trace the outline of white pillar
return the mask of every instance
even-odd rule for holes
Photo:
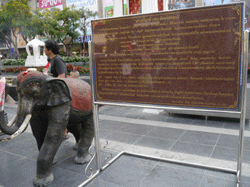
[[[142,13],[158,12],[158,0],[143,0],[141,1]]]
[[[167,0],[163,0],[163,11],[168,10],[168,5],[169,1]]]
[[[123,9],[122,0],[114,0],[114,17],[121,16],[123,16]]]
[[[98,16],[98,18],[103,18],[103,0],[97,0]]]

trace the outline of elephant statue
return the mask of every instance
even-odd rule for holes
[[[51,169],[53,161],[57,151],[63,140],[64,132],[66,128],[73,134],[76,140],[77,152],[74,162],[77,164],[83,164],[91,160],[91,156],[88,151],[90,146],[91,146],[94,135],[91,88],[89,84],[83,80],[70,78],[61,78],[63,79],[48,77],[43,73],[36,71],[32,71],[30,72],[22,72],[18,75],[17,80],[18,106],[16,116],[8,124],[0,122],[0,130],[3,131],[6,135],[21,134],[27,127],[29,121],[30,123],[32,132],[36,140],[39,152],[37,160],[37,171],[36,176],[33,182],[33,186],[44,186],[52,182],[54,178]]]
[[[0,87],[2,86],[4,87],[0,88],[0,96],[1,96],[1,89],[3,89],[2,91],[4,91],[4,102],[5,104],[6,100],[9,90],[9,87],[7,83],[6,82],[4,86],[4,84],[0,84]],[[3,110],[1,111],[0,112],[0,121],[5,121],[5,123],[8,123],[7,113],[3,112],[5,111]],[[0,135],[1,135],[3,134],[0,130]],[[0,107],[1,109],[1,104]],[[1,77],[1,73],[0,75]]]

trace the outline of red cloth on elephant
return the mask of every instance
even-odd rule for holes
[[[92,104],[91,89],[90,85],[86,82],[82,80],[73,78],[65,78],[67,79],[62,79],[67,82],[71,89],[72,97],[72,103],[71,107],[74,109],[81,111],[84,111],[89,110],[92,108]]]
[[[26,72],[22,72],[18,75],[17,80],[21,83],[25,80],[30,77],[35,76],[36,76],[40,77],[44,74],[38,71],[29,71],[31,72],[24,71]]]

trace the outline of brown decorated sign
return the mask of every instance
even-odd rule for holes
[[[240,87],[242,35],[243,5],[242,3],[227,5],[156,13],[150,14],[99,20],[93,20],[92,23],[94,54],[93,53],[94,63],[95,89],[96,101],[126,102],[131,103],[165,105],[171,106],[202,107],[221,109],[239,109],[240,99]]]

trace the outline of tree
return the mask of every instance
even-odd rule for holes
[[[83,7],[79,9],[78,12],[80,19],[79,24],[79,28],[83,33],[83,38],[82,49],[85,50],[85,38],[87,34],[87,28],[90,24],[90,18],[95,18],[98,14],[98,12],[94,12],[88,9],[88,8]]]
[[[44,21],[42,20],[42,16],[38,9],[34,11],[33,10],[31,17],[27,18],[27,22],[26,20],[25,24],[20,32],[23,38],[26,43],[27,44],[29,40],[33,39],[37,36],[35,35],[40,35],[44,36]]]
[[[9,0],[5,5],[1,6],[0,11],[0,29],[1,37],[0,35],[1,40],[5,42],[11,50],[12,46],[14,47],[15,51],[14,51],[18,58],[19,58],[19,52],[17,46],[17,35],[20,33],[26,22],[31,16],[31,9],[28,5],[28,0]]]
[[[40,18],[43,23],[44,27],[44,31],[43,34],[48,37],[55,40],[60,43],[63,43],[66,48],[67,52],[67,54],[71,55],[71,48],[73,44],[73,39],[77,39],[80,35],[77,29],[79,26],[79,16],[77,11],[72,7],[70,8],[68,7],[61,10],[54,8],[50,10],[42,10]]]

